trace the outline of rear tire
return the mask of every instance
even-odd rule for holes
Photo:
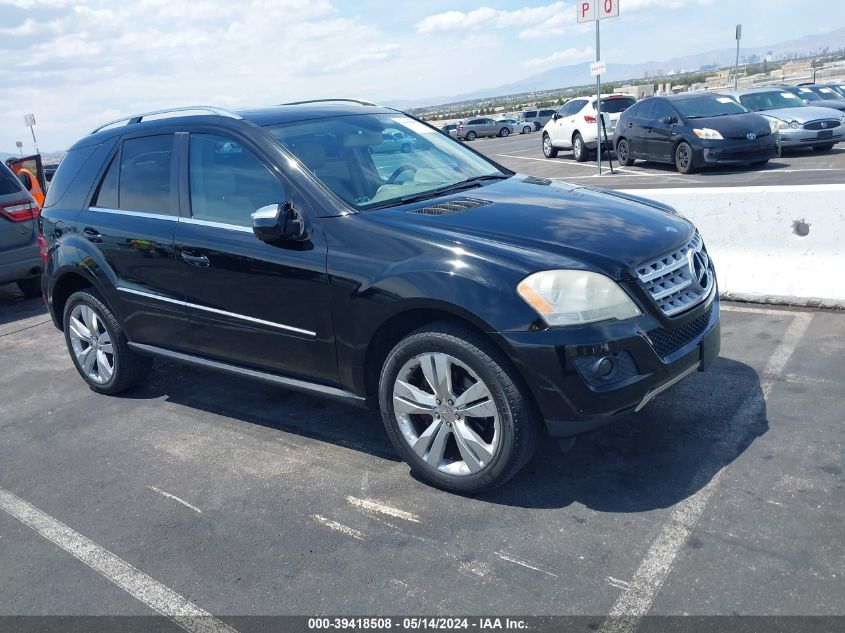
[[[616,150],[617,160],[620,166],[632,166],[635,161],[631,158],[629,142],[625,139],[621,139],[617,144]]]
[[[693,153],[690,145],[686,141],[682,141],[676,148],[675,153],[675,165],[678,172],[682,174],[688,174],[693,172]]]
[[[41,296],[41,276],[18,280],[16,283],[21,293],[28,299],[37,298]]]
[[[546,158],[553,158],[557,157],[558,153],[558,149],[553,146],[550,137],[547,133],[543,133],[542,145],[543,153]]]
[[[464,137],[466,141],[472,141],[476,139],[476,133],[472,131],[470,131]]]
[[[443,321],[423,327],[401,340],[388,355],[380,375],[379,396],[383,422],[393,445],[418,477],[439,488],[462,493],[480,493],[502,485],[522,468],[535,453],[542,435],[542,423],[532,400],[524,394],[520,377],[505,355],[486,339],[460,324]]]
[[[89,388],[101,394],[112,395],[125,391],[144,380],[152,368],[152,359],[138,354],[129,348],[126,336],[118,320],[99,294],[93,289],[84,289],[71,295],[66,302],[63,317],[64,332],[67,346],[74,364]]]
[[[589,156],[589,152],[586,147],[580,133],[576,133],[573,137],[572,146],[574,159],[578,162],[586,162]]]
[[[533,130],[531,126],[524,126],[522,130],[522,134],[527,134],[532,132]]]
[[[834,148],[835,144],[833,143],[828,143],[830,144],[815,145],[812,147],[813,151],[821,152],[825,152],[830,151]]]

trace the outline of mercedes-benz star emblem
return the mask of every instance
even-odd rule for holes
[[[746,135],[746,139],[754,141],[757,137],[757,134],[753,132],[751,132]]]
[[[707,286],[707,278],[708,274],[707,267],[707,263],[704,256],[701,252],[690,250],[687,255],[688,270],[691,278],[693,280],[704,290]]]

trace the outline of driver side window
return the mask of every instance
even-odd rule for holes
[[[242,226],[252,226],[251,214],[260,207],[283,203],[286,199],[284,186],[251,151],[236,141],[221,136],[208,134],[192,134],[190,139],[189,164],[191,210],[192,218]]]

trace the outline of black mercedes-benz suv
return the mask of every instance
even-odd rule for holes
[[[40,222],[47,249],[43,287],[55,325],[64,333],[72,360],[91,390],[116,395],[144,379],[157,355],[363,406],[378,406],[394,447],[421,477],[442,488],[473,493],[500,485],[525,465],[544,436],[568,445],[573,437],[640,409],[657,394],[695,370],[703,370],[719,353],[719,305],[715,273],[696,227],[666,206],[634,197],[515,174],[423,122],[395,110],[352,100],[329,100],[234,112],[200,106],[134,116],[105,125],[74,144],[52,181]],[[410,152],[372,152],[388,129],[415,139]]]

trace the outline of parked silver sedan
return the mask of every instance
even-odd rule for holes
[[[727,94],[747,108],[768,118],[772,123],[772,128],[780,133],[782,148],[811,147],[816,150],[825,151],[832,149],[835,144],[845,139],[845,117],[842,112],[830,108],[807,105],[792,92],[775,88],[759,88]]]
[[[490,118],[484,118],[478,117],[458,124],[458,137],[470,141],[480,137],[493,137],[497,136],[504,137],[510,135],[514,130],[510,125],[496,121]]]

